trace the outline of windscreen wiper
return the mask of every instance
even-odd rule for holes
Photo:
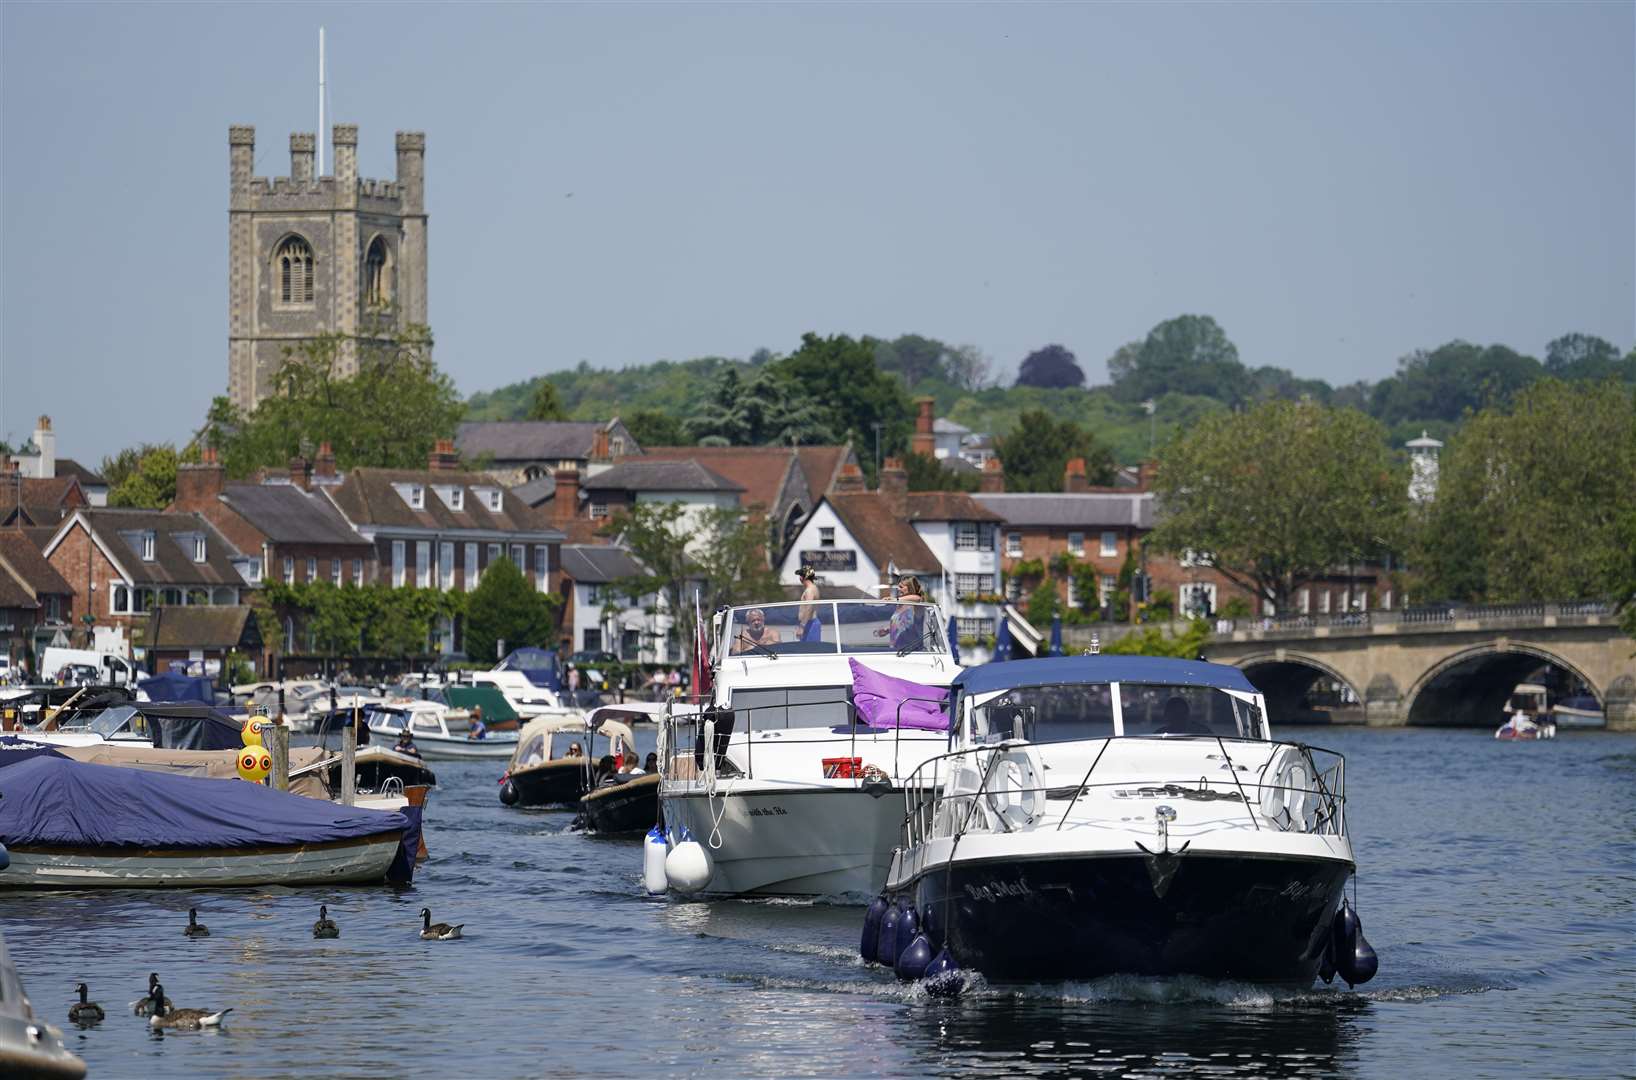
[[[752,648],[772,658],[777,659],[781,655],[765,644],[754,640],[741,633],[738,635],[737,640],[741,641]]]
[[[925,642],[924,635],[919,635],[912,641],[897,650],[896,656],[903,657],[924,647]]]

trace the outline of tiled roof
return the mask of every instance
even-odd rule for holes
[[[163,513],[158,511],[108,508],[82,508],[76,511],[88,524],[99,542],[137,584],[220,585],[242,586],[246,583],[231,561],[240,554],[210,522],[197,513]],[[204,534],[206,561],[194,562],[191,536]],[[142,559],[144,534],[154,533],[154,559]],[[59,535],[69,526],[59,527]]]
[[[800,447],[796,449],[797,458],[813,500],[817,500],[829,492],[842,466],[851,457],[851,445],[840,446],[816,446]]]
[[[247,606],[162,605],[154,608],[150,626],[151,647],[168,649],[191,648],[234,648],[243,638],[253,610]]]
[[[460,423],[455,440],[458,452],[469,461],[486,454],[498,461],[529,461],[563,459],[586,459],[590,457],[596,433],[607,428],[610,422],[594,421],[486,421]]]
[[[35,609],[39,607],[39,601],[18,573],[11,570],[4,559],[0,557],[0,609]]]
[[[648,461],[643,458],[628,458],[611,468],[582,480],[580,486],[586,490],[653,491],[661,492],[700,491],[743,492],[746,488],[695,460]]]
[[[485,474],[448,470],[403,470],[372,468],[358,468],[350,470],[341,486],[324,489],[326,494],[354,526],[401,527],[424,529],[451,529],[546,534],[554,531],[548,519]],[[418,484],[424,488],[423,509],[413,509],[393,484]],[[435,491],[435,487],[461,487],[464,491],[461,510],[452,510]],[[490,512],[485,501],[473,492],[474,487],[502,491],[502,509]]]
[[[936,417],[933,422],[933,432],[937,434],[964,435],[971,433],[971,429],[958,423],[942,417]]]
[[[594,545],[568,544],[561,547],[561,568],[563,573],[577,583],[598,584],[611,582],[643,573],[643,569],[627,549],[609,544]]]
[[[941,568],[938,560],[911,525],[894,514],[881,495],[875,492],[831,493],[826,498],[854,540],[877,566],[883,568],[893,562],[900,570],[935,571]]]
[[[536,508],[555,497],[555,478],[548,474],[510,488],[511,492],[529,506]]]
[[[55,462],[55,471],[59,477],[71,475],[77,478],[82,488],[90,486],[108,486],[108,481],[101,475],[93,470],[82,465],[73,459],[58,457]]]
[[[67,475],[50,478],[33,478],[10,475],[0,478],[0,521],[9,522],[15,518],[21,502],[21,515],[31,524],[40,526],[57,525],[73,508],[87,503],[75,476]]]
[[[663,446],[646,448],[640,458],[630,457],[620,459],[620,463],[640,461],[695,461],[738,485],[746,505],[758,505],[769,511],[778,508],[798,453],[790,448],[772,447],[707,447]]]
[[[331,503],[320,494],[308,492],[293,484],[232,484],[223,489],[222,500],[254,527],[274,542],[289,543],[369,546],[369,542],[357,534]]]
[[[45,558],[39,546],[23,530],[3,529],[0,533],[0,559],[36,594],[72,595],[72,587]]]
[[[912,521],[1001,521],[1001,517],[985,506],[975,501],[973,496],[959,492],[914,492],[907,495],[908,518]]]
[[[1153,527],[1153,495],[1147,492],[1116,493],[1097,492],[1090,493],[981,493],[971,497],[1012,525],[1042,527],[1131,527],[1147,529]]]

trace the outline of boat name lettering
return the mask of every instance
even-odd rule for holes
[[[1032,891],[1025,880],[1019,879],[1015,882],[991,881],[986,885],[976,886],[970,884],[964,885],[970,899],[990,902],[1009,897],[1020,897],[1032,895]]]
[[[753,817],[770,816],[787,816],[787,811],[781,806],[774,805],[765,807],[754,807],[749,810],[749,816]]]

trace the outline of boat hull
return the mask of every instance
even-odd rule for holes
[[[509,773],[509,780],[518,796],[515,806],[532,807],[576,804],[586,790],[585,765],[581,762],[556,761],[523,768]]]
[[[832,786],[756,784],[754,788],[723,782],[727,795],[710,801],[701,789],[683,793],[665,792],[662,797],[665,826],[672,845],[685,833],[705,847],[711,871],[703,896],[798,896],[842,899],[874,895],[884,886],[894,848],[901,843],[904,806],[903,787],[882,785],[866,790],[847,780]],[[712,808],[720,823],[712,821]]]
[[[930,913],[935,948],[946,944],[957,964],[999,981],[1054,981],[1122,974],[1157,976],[1185,975],[1307,987],[1317,972],[1351,864],[1342,860],[1267,856],[1244,853],[1185,854],[1168,863],[1172,873],[1140,852],[1008,861],[959,861],[930,868],[897,895],[911,897],[919,913]]]
[[[144,850],[129,851],[10,848],[11,865],[0,873],[0,888],[167,888],[329,884],[383,881],[399,847],[402,835],[392,831],[356,840],[250,849]]]
[[[439,760],[509,759],[516,750],[518,738],[487,738],[483,739],[449,738],[416,732],[414,736],[415,745],[425,760]]]
[[[655,774],[649,774],[620,783],[597,788],[580,799],[581,814],[589,831],[605,834],[647,832],[659,818],[659,777]]]

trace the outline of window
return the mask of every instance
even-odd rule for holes
[[[819,527],[819,539],[820,547],[830,548],[835,546],[835,531],[834,527]]]
[[[181,606],[184,602],[184,597],[181,589],[176,587],[165,587],[160,590],[158,602],[162,605],[175,606]]]
[[[1319,594],[1319,612],[1325,614],[1330,613],[1331,603],[1331,598],[1329,589],[1324,589]]]
[[[295,566],[293,557],[286,556],[283,560],[283,578],[285,584],[294,584],[295,576]]]
[[[978,530],[975,522],[960,522],[956,524],[955,539],[955,550],[978,550]]]
[[[214,606],[235,606],[238,602],[238,590],[230,587],[217,587],[212,591],[211,602]]]
[[[629,661],[638,660],[640,651],[640,630],[626,628],[622,630],[620,644],[620,654],[622,659]]]
[[[1013,531],[1006,534],[1006,555],[1012,557],[1019,557],[1023,554],[1022,543],[1022,533]]]
[[[401,587],[405,584],[406,576],[406,541],[392,541],[392,583],[394,587]]]
[[[343,560],[336,558],[331,558],[331,576],[332,584],[337,587],[341,586],[343,582]]]
[[[491,543],[487,545],[485,569],[498,561],[502,553],[502,545],[495,543]]]
[[[203,563],[207,561],[207,549],[206,538],[202,535],[194,536],[193,549],[193,560],[197,563]]]
[[[1357,612],[1368,612],[1369,595],[1366,590],[1361,590],[1355,594],[1353,603]]]
[[[313,582],[317,580],[318,576],[318,560],[314,557],[309,556],[306,561],[306,581]]]
[[[623,437],[619,436],[614,436],[610,441],[610,450],[611,456],[622,456],[625,452],[625,441]]]
[[[497,489],[490,489],[486,491],[486,503],[489,510],[495,512],[501,511],[503,507],[504,493]]]
[[[1084,532],[1069,532],[1067,536],[1067,551],[1071,554],[1076,555],[1082,555],[1084,551]]]
[[[208,606],[210,602],[210,596],[208,590],[200,587],[195,587],[188,590],[185,596],[185,603],[190,606]]]
[[[985,522],[978,525],[978,550],[991,552],[997,549],[998,528],[993,522]]]
[[[589,505],[589,516],[593,519],[602,518],[606,518],[609,514],[607,501],[598,501],[592,500]]]
[[[1067,581],[1067,603],[1068,607],[1077,610],[1080,606],[1080,599],[1078,587],[1078,575],[1069,574]]]
[[[389,251],[382,237],[377,236],[371,241],[366,255],[363,288],[363,301],[366,308],[385,308],[391,303],[391,291],[389,275]]]
[[[974,618],[962,617],[957,619],[957,629],[961,639],[965,641],[992,637],[994,633],[994,620],[986,618]]]
[[[479,545],[473,542],[467,542],[464,547],[464,566],[465,588],[467,592],[472,591],[476,587],[479,575],[478,568],[478,559]]]
[[[310,246],[300,237],[292,236],[285,239],[279,246],[275,254],[275,275],[278,285],[280,302],[284,304],[310,304],[314,300],[313,277],[314,260]]]
[[[548,584],[549,560],[548,548],[543,545],[537,545],[534,550],[535,561],[534,566],[537,592],[547,592]]]
[[[141,556],[144,561],[154,561],[155,557],[155,535],[151,530],[142,534],[141,539]]]
[[[518,544],[512,544],[509,549],[510,553],[510,560],[519,571],[525,570],[525,549],[524,545]]]
[[[1006,578],[1006,595],[1008,600],[1015,602],[1022,598],[1022,583],[1019,577],[1013,575]]]
[[[1099,606],[1109,606],[1113,604],[1115,593],[1117,589],[1117,579],[1115,575],[1103,574],[1100,579],[1099,588]]]
[[[425,491],[423,486],[417,484],[410,487],[410,506],[414,509],[424,509],[425,505]]]
[[[987,575],[977,574],[957,574],[956,579],[956,586],[957,598],[963,599],[975,597],[982,593],[988,581]]]
[[[1392,603],[1393,597],[1392,590],[1388,588],[1382,592],[1381,605],[1382,610],[1390,611],[1392,608]]]
[[[429,588],[431,584],[431,545],[429,541],[416,541],[416,583],[418,588]]]
[[[451,542],[441,542],[439,552],[439,574],[438,587],[443,590],[451,590],[454,585],[455,545]]]
[[[151,610],[154,606],[154,591],[150,588],[137,588],[133,594],[134,605],[132,613],[141,613]]]
[[[130,614],[130,591],[124,584],[112,583],[109,589],[109,614]]]
[[[363,559],[354,559],[352,579],[353,585],[361,587],[364,583],[364,568],[365,564]]]
[[[262,579],[262,562],[260,558],[252,558],[247,561],[245,575],[248,581],[254,583],[259,583]]]
[[[1102,531],[1100,541],[1100,555],[1104,557],[1116,557],[1118,553],[1118,539],[1116,531]]]
[[[602,646],[602,637],[600,628],[583,628],[582,633],[582,650],[589,652],[601,651]]]
[[[1311,603],[1310,590],[1303,588],[1299,593],[1298,597],[1299,603],[1299,612],[1302,614],[1309,614],[1311,609]]]
[[[463,511],[464,493],[464,488],[458,487],[439,487],[435,489],[448,508],[453,511]]]

